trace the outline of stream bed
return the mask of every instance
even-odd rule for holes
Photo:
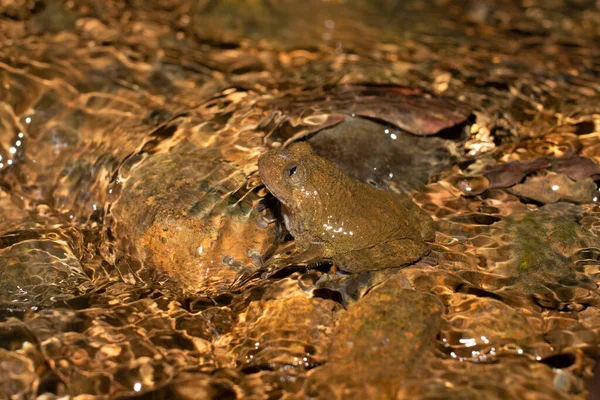
[[[591,0],[454,1],[130,0],[0,0],[0,398],[5,399],[384,399],[600,399],[600,290],[600,2]],[[265,187],[258,174],[258,159],[265,151],[304,141],[351,178],[406,197],[432,218],[435,234],[425,254],[413,264],[378,270],[345,271],[329,259],[312,259],[299,251],[284,225],[280,203]],[[377,235],[376,223],[363,226],[364,234]]]

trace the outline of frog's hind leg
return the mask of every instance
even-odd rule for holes
[[[337,254],[333,259],[337,266],[344,271],[354,273],[366,271],[379,270],[387,268],[406,266],[419,260],[428,250],[428,246],[424,243],[417,242],[410,239],[398,239],[392,241],[379,244],[369,248],[361,249]]]

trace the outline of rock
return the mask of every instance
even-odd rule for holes
[[[443,304],[433,295],[416,291],[402,289],[403,284],[391,279],[373,290],[359,301],[350,306],[348,312],[341,319],[330,350],[330,358],[328,363],[311,371],[304,389],[306,398],[330,398],[335,393],[347,398],[391,398],[400,388],[404,379],[414,370],[419,368],[418,362],[422,355],[433,345],[440,326]]]
[[[84,293],[91,287],[91,282],[84,272],[78,256],[75,252],[76,242],[81,239],[76,231],[70,230],[71,235],[62,230],[57,229],[49,230],[30,230],[13,231],[0,236],[0,305],[11,308],[21,307],[37,309],[42,306],[47,306],[53,303],[66,301]]]
[[[447,326],[450,331],[455,333],[454,339],[467,337],[473,340],[471,344],[485,347],[492,346],[499,348],[506,342],[517,344],[522,346],[534,341],[537,335],[541,333],[542,322],[540,319],[538,326],[533,326],[527,318],[512,307],[496,299],[479,297],[474,295],[454,294],[449,301],[451,305],[448,307]],[[463,347],[464,355],[458,353],[457,356],[471,357],[471,351],[480,349],[471,347],[464,348],[464,343],[450,343],[450,339],[444,342],[459,347]],[[449,330],[445,329],[443,333],[447,334]]]
[[[563,174],[559,174],[548,171],[545,175],[528,177],[523,184],[519,184],[510,189],[513,193],[521,197],[546,204],[561,201],[566,201],[576,203],[590,203],[597,191],[597,186],[592,178],[587,178],[577,181],[573,181]]]
[[[239,275],[255,268],[253,264],[259,262],[262,251],[274,240],[271,229],[259,228],[255,222],[259,214],[254,207],[251,196],[245,196],[248,182],[246,176],[234,166],[223,161],[217,151],[195,149],[189,146],[166,154],[156,154],[140,161],[122,176],[123,186],[120,195],[111,207],[111,214],[115,224],[112,228],[125,244],[129,241],[133,242],[140,257],[147,266],[156,268],[159,273],[164,273],[186,291],[212,293],[228,290]]]
[[[279,290],[272,288],[278,292],[283,289],[289,296],[278,300],[268,293],[259,301],[252,302],[241,318],[245,323],[236,329],[233,353],[237,355],[237,362],[244,368],[268,369],[274,371],[292,368],[302,371],[307,370],[326,361],[328,356],[328,348],[332,341],[336,322],[343,310],[339,304],[331,300],[311,297],[300,290],[296,284],[291,281],[292,287],[278,284]]]
[[[205,374],[196,372],[183,372],[169,386],[169,392],[165,393],[165,398],[170,398],[180,400],[207,399],[237,399],[239,393],[243,390],[232,382],[227,379],[218,377],[214,377],[209,374]]]
[[[0,391],[5,398],[29,398],[33,396],[39,383],[39,378],[34,368],[34,363],[28,358],[0,347],[0,374],[3,378],[0,382]]]
[[[361,181],[384,187],[395,188],[404,192],[424,186],[433,175],[450,165],[456,158],[455,145],[453,141],[435,137],[421,137],[409,134],[403,131],[365,119],[346,117],[343,122],[331,128],[326,129],[313,136],[309,141],[317,153],[333,162],[348,175]]]
[[[537,272],[542,272],[552,278],[572,276],[574,272],[568,259],[583,248],[600,246],[598,238],[585,231],[577,222],[580,212],[579,207],[566,203],[548,204],[535,211],[516,211],[504,220],[493,225],[489,237],[494,238],[490,244],[477,246],[477,253],[486,257],[487,261],[487,268],[494,272],[502,275],[515,276]]]

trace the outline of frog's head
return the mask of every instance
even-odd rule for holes
[[[301,201],[307,201],[307,193],[315,194],[318,189],[314,187],[314,181],[318,179],[314,175],[320,170],[317,166],[319,157],[313,154],[312,147],[306,142],[297,142],[284,149],[280,149],[272,150],[264,154],[259,158],[258,163],[259,174],[267,189],[285,205],[294,208]]]

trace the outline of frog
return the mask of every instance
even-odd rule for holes
[[[407,196],[360,181],[346,175],[335,165],[325,158],[316,154],[308,142],[300,141],[283,148],[269,150],[260,156],[258,162],[258,173],[265,186],[280,202],[284,225],[295,240],[295,245],[300,253],[332,261],[334,265],[344,272],[354,273],[406,266],[415,263],[429,251],[429,243],[436,237],[432,218]]]

